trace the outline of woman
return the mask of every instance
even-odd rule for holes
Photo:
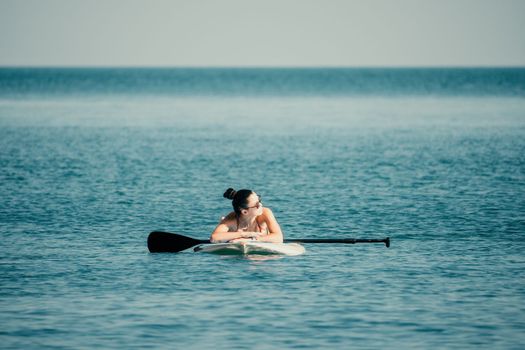
[[[234,211],[222,219],[211,235],[210,240],[213,243],[226,242],[232,242],[249,239],[265,242],[283,243],[283,237],[282,231],[271,210],[262,206],[261,199],[254,191],[244,189],[236,191],[230,187],[223,195],[226,198],[232,200],[232,204]]]

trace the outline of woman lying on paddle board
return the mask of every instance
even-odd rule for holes
[[[251,239],[264,242],[283,243],[283,235],[280,227],[272,212],[269,208],[264,208],[261,202],[261,198],[254,192],[250,190],[244,189],[236,191],[230,187],[223,195],[226,198],[232,200],[233,211],[223,218],[211,235],[210,240],[213,243],[226,242],[233,242],[241,240]]]

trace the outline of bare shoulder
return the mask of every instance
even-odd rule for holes
[[[260,216],[260,217],[262,220],[263,221],[269,219],[274,218],[274,215],[271,209],[266,207],[263,208],[263,212]]]
[[[264,209],[263,207],[263,212],[258,218],[258,222],[260,226],[262,231],[265,230],[269,233],[274,233],[281,234],[282,236],[282,231],[271,209],[265,207]]]
[[[264,207],[263,210],[263,215],[273,215],[273,213],[271,209],[266,207]]]

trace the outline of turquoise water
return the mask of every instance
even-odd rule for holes
[[[0,69],[0,340],[3,348],[216,348],[220,349],[343,348],[369,349],[474,348],[522,349],[525,343],[525,70],[50,70]],[[146,245],[147,233],[157,229],[205,239],[221,216],[230,211],[230,203],[221,197],[224,190],[230,187],[255,189],[277,216],[287,238],[392,238],[391,249],[379,244],[346,245],[308,245],[305,256],[257,259],[194,254],[190,251],[177,254],[149,254]]]

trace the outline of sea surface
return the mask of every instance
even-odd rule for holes
[[[0,68],[0,348],[5,349],[438,349],[525,349],[525,69],[182,69],[104,69]],[[205,255],[190,251],[150,254],[145,243],[150,230],[163,230],[205,240],[223,215],[231,211],[231,203],[221,196],[228,187],[254,189],[273,211],[287,238],[392,238],[390,249],[381,244],[309,244],[303,256],[266,258]]]

